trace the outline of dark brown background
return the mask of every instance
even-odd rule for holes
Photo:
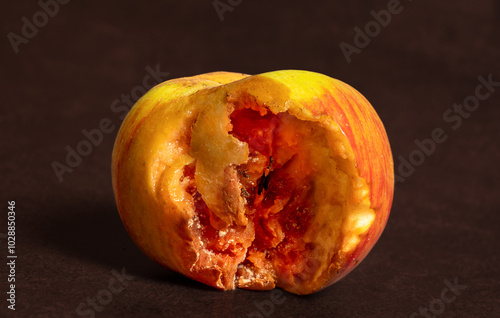
[[[348,64],[338,45],[343,41],[353,44],[354,29],[374,20],[369,11],[385,9],[389,1],[244,1],[220,20],[211,1],[74,1],[60,6],[58,13],[15,54],[6,36],[10,32],[21,34],[22,16],[30,18],[41,8],[33,1],[4,1],[1,12],[2,111],[0,115],[1,195],[0,233],[6,233],[7,200],[16,200],[17,217],[17,317],[75,317],[77,305],[106,288],[114,270],[125,270],[135,277],[96,317],[260,317],[406,317],[440,298],[446,279],[468,287],[438,317],[500,317],[499,198],[498,194],[500,87],[455,131],[442,118],[443,113],[475,91],[478,76],[492,74],[494,80],[500,81],[499,55],[500,6],[493,0],[401,1],[404,9]],[[222,293],[170,272],[151,262],[137,249],[124,230],[115,206],[110,179],[110,158],[116,130],[104,136],[104,141],[59,183],[51,166],[52,161],[65,162],[66,146],[75,147],[83,138],[82,129],[95,129],[102,118],[110,118],[116,127],[122,122],[109,108],[113,101],[142,83],[146,67],[158,65],[169,79],[217,70],[238,71],[252,74],[279,69],[304,69],[323,73],[353,85],[370,100],[385,124],[398,168],[400,154],[406,158],[415,148],[414,139],[429,138],[434,128],[443,128],[448,137],[404,183],[397,183],[391,217],[383,235],[365,261],[345,279],[318,294],[302,297],[286,293],[284,302],[260,313],[258,304],[270,303],[271,293],[239,290]],[[5,298],[7,266],[0,265],[1,293]],[[8,302],[1,300],[0,315],[16,316],[6,309]],[[6,239],[1,236],[0,258],[6,256]]]

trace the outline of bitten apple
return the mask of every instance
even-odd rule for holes
[[[241,288],[264,290],[279,287],[296,294],[309,294],[325,288],[345,276],[364,258],[374,245],[385,227],[392,203],[394,182],[393,161],[389,143],[383,124],[370,104],[357,90],[342,82],[314,72],[289,70],[272,72],[252,76],[234,73],[218,72],[167,81],[153,88],[136,103],[123,122],[115,142],[112,161],[112,179],[118,209],[128,233],[145,254],[158,263],[198,281],[222,290]]]

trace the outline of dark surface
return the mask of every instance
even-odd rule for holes
[[[114,271],[125,271],[136,277],[95,316],[105,317],[405,317],[431,305],[440,317],[500,317],[499,194],[500,87],[454,131],[443,118],[443,113],[475,92],[479,75],[500,81],[499,55],[500,6],[492,0],[403,1],[404,11],[392,16],[391,22],[348,64],[338,45],[343,41],[353,45],[354,29],[374,20],[369,11],[386,9],[388,1],[244,1],[220,21],[211,0],[207,1],[74,1],[66,4],[15,54],[7,37],[8,32],[21,33],[23,15],[30,19],[40,8],[35,1],[12,1],[1,9],[3,43],[1,51],[2,89],[2,111],[0,116],[1,196],[0,233],[6,233],[7,200],[16,200],[17,222],[16,313],[9,311],[5,299],[0,302],[0,317],[75,317],[78,305],[107,288]],[[429,138],[433,129],[442,128],[448,137],[403,183],[397,183],[391,216],[383,235],[367,258],[350,275],[331,287],[313,295],[301,297],[283,292],[281,303],[268,306],[273,297],[270,292],[233,291],[220,292],[170,272],[151,262],[136,248],[122,226],[115,204],[110,180],[110,156],[120,117],[109,109],[113,101],[142,83],[147,67],[158,65],[169,79],[220,70],[254,73],[282,69],[304,69],[323,73],[353,85],[369,99],[384,122],[392,147],[396,166],[416,148],[413,140]],[[103,118],[111,118],[115,127],[81,164],[59,182],[50,164],[55,161],[65,163],[66,146],[75,147],[84,137],[81,131],[95,129]],[[441,292],[455,279],[468,287],[440,311]],[[7,266],[0,265],[1,295],[7,293]],[[2,235],[0,257],[6,258],[6,239]]]

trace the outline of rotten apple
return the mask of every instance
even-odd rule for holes
[[[394,182],[393,161],[388,139],[382,123],[372,106],[359,92],[345,83],[317,73],[291,70],[271,72],[252,76],[237,73],[219,72],[167,81],[153,88],[138,101],[124,120],[115,142],[112,161],[112,181],[118,209],[128,233],[145,254],[158,263],[198,281],[222,290],[238,288],[266,290],[278,287],[297,294],[309,294],[325,288],[345,276],[363,259],[375,244],[386,224],[392,202]]]

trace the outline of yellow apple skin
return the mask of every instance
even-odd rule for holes
[[[159,264],[208,285],[224,290],[239,287],[254,289],[269,289],[276,286],[297,294],[310,294],[329,286],[349,273],[369,252],[380,236],[386,224],[392,203],[394,182],[393,161],[388,139],[383,125],[370,103],[357,91],[345,83],[321,74],[306,71],[286,70],[251,76],[237,73],[218,72],[167,81],[153,88],[139,100],[126,117],[117,135],[112,158],[112,178],[115,197],[122,221],[133,240],[146,255]],[[308,265],[299,264],[302,272],[297,274],[278,261],[273,261],[272,282],[243,284],[241,280],[235,283],[236,266],[245,258],[241,255],[232,260],[224,256],[211,260],[201,249],[193,227],[193,219],[196,213],[192,197],[182,188],[183,168],[187,165],[196,163],[197,181],[210,185],[209,172],[214,172],[213,181],[216,185],[221,167],[243,164],[248,160],[248,147],[227,134],[229,123],[227,116],[227,104],[248,100],[274,114],[286,113],[302,121],[317,124],[327,137],[330,148],[329,156],[335,157],[335,165],[343,169],[345,199],[334,213],[327,201],[317,205],[322,207],[313,214],[309,228],[302,239],[313,247],[307,259]],[[316,190],[318,197],[333,197],[326,176],[318,176],[316,185],[328,185]],[[243,222],[228,214],[226,222]],[[217,201],[211,203],[207,193],[207,203],[217,210]],[[240,247],[244,251],[252,243],[244,241]],[[201,131],[195,137],[192,129]],[[319,162],[326,162],[324,158],[316,157]]]

